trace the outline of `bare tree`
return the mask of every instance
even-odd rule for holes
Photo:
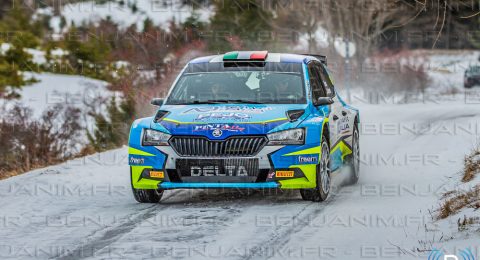
[[[401,1],[392,0],[386,1],[382,1],[360,0],[356,1],[344,0],[329,0],[321,1],[324,5],[320,9],[320,14],[324,20],[327,30],[332,33],[334,37],[340,37],[354,42],[357,49],[357,60],[360,62],[371,53],[372,49],[385,32],[394,28],[399,28],[412,21],[426,8],[426,4],[415,0],[414,4],[407,4]]]
[[[436,0],[432,1],[422,0],[387,0],[383,1],[365,0],[311,0],[307,1],[295,1],[288,5],[283,4],[281,12],[274,10],[282,17],[287,17],[291,20],[298,19],[303,25],[297,30],[309,35],[309,45],[315,45],[315,32],[320,25],[330,33],[330,39],[338,37],[354,42],[357,48],[357,61],[361,62],[370,55],[372,51],[376,50],[380,42],[388,37],[399,37],[396,34],[404,30],[408,31],[421,29],[422,33],[431,30],[433,39],[425,39],[431,48],[437,47],[440,40],[445,37],[444,48],[450,48],[450,34],[453,30],[452,25],[457,31],[478,30],[473,25],[478,24],[477,20],[479,15],[480,4],[476,1],[448,0]],[[393,35],[387,35],[386,32],[393,32]]]
[[[0,153],[0,180],[4,174],[11,172],[18,173],[23,171],[27,171],[33,168],[53,164],[71,158],[76,155],[76,147],[81,127],[79,123],[79,117],[80,113],[79,109],[63,105],[58,105],[45,111],[40,119],[33,118],[31,109],[20,106],[15,106],[11,109],[2,111],[4,116],[0,121],[0,141],[4,146]]]

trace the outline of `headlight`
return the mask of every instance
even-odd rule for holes
[[[304,144],[305,136],[305,131],[302,127],[297,129],[293,129],[281,131],[269,134],[267,136],[269,140],[268,144],[271,145],[279,145],[300,144]]]
[[[170,139],[171,135],[158,131],[150,129],[145,129],[144,131],[142,145],[147,146],[163,146],[168,145],[168,140]]]

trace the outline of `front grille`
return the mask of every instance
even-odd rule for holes
[[[210,140],[204,137],[179,136],[175,136],[170,139],[170,144],[180,156],[193,157],[211,157],[234,156],[253,156],[268,142],[265,136],[251,136],[245,137],[237,136],[228,138],[225,140]]]

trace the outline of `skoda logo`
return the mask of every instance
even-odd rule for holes
[[[222,130],[218,129],[215,129],[212,133],[213,136],[215,137],[219,137],[223,134]]]

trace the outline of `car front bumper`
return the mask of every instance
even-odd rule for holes
[[[294,159],[287,157],[282,160],[282,164],[273,164],[271,156],[284,146],[266,146],[257,155],[250,157],[218,158],[220,157],[204,158],[181,157],[177,154],[168,146],[156,147],[160,153],[159,158],[163,158],[163,162],[150,165],[131,165],[131,174],[133,187],[139,189],[238,189],[299,189],[314,188],[316,185],[316,163],[306,164],[284,163]],[[220,176],[214,174],[211,176],[190,176],[179,168],[177,162],[179,160],[204,160],[208,161],[229,160],[255,160],[259,163],[253,172],[247,176],[230,176],[226,175]],[[152,177],[151,171],[156,172],[161,172],[161,177]],[[145,159],[144,162],[154,162],[156,155],[152,155],[152,158]]]
[[[284,189],[300,189],[315,188],[316,178],[316,165],[304,165],[301,169],[296,167],[287,169],[273,169],[269,171],[269,173],[294,171],[296,175],[281,177],[276,177],[275,174],[271,177],[259,182],[254,181],[244,182],[239,181],[231,182],[232,178],[215,176],[215,180],[205,178],[205,180],[196,180],[194,183],[187,180],[172,180],[168,170],[154,169],[147,166],[131,166],[131,170],[132,186],[137,189],[273,189],[277,188]],[[163,176],[161,178],[155,177],[151,177],[148,173],[151,171],[162,172]],[[298,174],[299,171],[302,175],[300,178]]]

